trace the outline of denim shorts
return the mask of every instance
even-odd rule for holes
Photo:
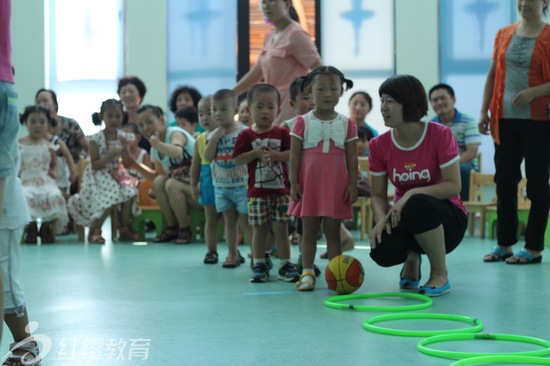
[[[238,187],[215,187],[215,204],[217,212],[221,213],[226,211],[235,206],[237,211],[242,214],[248,215],[248,199],[247,195],[248,191],[246,186],[242,186]]]
[[[215,206],[215,196],[214,187],[212,181],[211,170],[211,166],[208,164],[201,164],[200,169],[200,176],[199,189],[200,193],[199,202],[202,205],[211,206]]]
[[[0,178],[5,178],[17,174],[15,165],[18,153],[17,140],[19,129],[19,123],[17,107],[17,93],[14,91],[13,84],[6,82],[0,81]]]

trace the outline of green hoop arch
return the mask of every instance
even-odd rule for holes
[[[480,334],[476,333],[464,334],[459,333],[455,334],[447,334],[434,336],[420,340],[417,344],[417,350],[422,353],[432,356],[437,357],[455,359],[460,359],[484,356],[509,355],[512,356],[533,356],[542,357],[550,354],[550,342],[542,339],[520,335],[502,334]],[[489,353],[457,352],[431,349],[425,346],[434,343],[453,341],[459,341],[461,340],[476,340],[509,341],[514,342],[527,343],[541,346],[545,348],[539,350],[519,352]]]
[[[370,311],[393,312],[399,312],[421,310],[431,307],[433,302],[431,298],[425,295],[402,292],[385,292],[381,293],[361,294],[342,295],[327,298],[324,303],[327,307],[336,309],[345,310]],[[338,302],[344,301],[362,299],[381,298],[384,297],[397,297],[414,299],[424,301],[419,304],[396,306],[380,306],[358,305],[347,304]]]
[[[466,316],[451,314],[421,313],[399,313],[395,314],[391,314],[375,316],[368,319],[363,322],[363,328],[372,332],[390,335],[416,337],[427,337],[445,334],[468,333],[475,333],[481,331],[483,328],[483,324],[480,320]],[[403,320],[406,319],[419,319],[442,320],[456,321],[466,323],[471,325],[470,327],[450,330],[405,330],[381,327],[373,325],[375,323],[384,321],[399,320]]]
[[[486,356],[476,357],[460,360],[453,363],[449,366],[458,366],[477,365],[483,363],[491,363],[500,362],[520,364],[529,364],[546,365],[550,365],[550,359],[548,358],[535,357],[525,356],[501,355],[495,355],[491,356]]]

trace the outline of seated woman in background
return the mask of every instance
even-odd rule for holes
[[[172,93],[170,98],[169,107],[171,112],[176,115],[177,111],[183,108],[193,108],[197,111],[199,102],[203,95],[195,88],[191,86],[184,85],[176,88]],[[200,133],[205,131],[198,123],[195,132]],[[167,126],[169,127],[173,127],[177,126],[177,121],[170,121]]]
[[[151,158],[154,168],[138,163],[125,149],[122,156],[138,171],[142,174],[144,178],[153,181],[153,191],[167,224],[166,228],[160,235],[153,239],[154,242],[167,242],[175,240],[176,244],[187,244],[192,242],[189,215],[190,206],[201,208],[193,196],[190,184],[190,170],[191,158],[193,154],[195,141],[191,134],[179,127],[166,127],[163,110],[159,107],[150,105],[144,105],[138,109],[138,125],[142,136],[151,143]]]

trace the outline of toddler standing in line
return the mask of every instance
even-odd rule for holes
[[[352,204],[357,200],[357,170],[358,166],[356,146],[357,134],[356,124],[348,118],[336,112],[335,108],[344,90],[344,84],[348,90],[354,84],[338,70],[330,66],[322,66],[313,70],[302,83],[301,90],[307,89],[311,94],[315,103],[315,108],[305,115],[297,117],[292,130],[290,171],[291,194],[292,201],[288,211],[290,215],[301,218],[303,223],[302,251],[303,265],[303,273],[296,285],[299,291],[312,291],[315,286],[315,274],[313,270],[313,264],[316,251],[316,240],[320,223],[323,218],[323,229],[327,242],[329,259],[341,254],[342,249],[340,235],[340,228],[342,220],[353,216]],[[340,177],[335,179],[330,177]]]
[[[130,221],[131,215],[137,216],[141,213],[136,202],[138,180],[134,177],[130,176],[122,163],[121,153],[126,141],[119,132],[123,118],[123,107],[120,101],[113,99],[108,99],[102,103],[100,112],[92,115],[93,122],[97,125],[104,121],[105,128],[90,137],[90,163],[86,169],[83,177],[80,192],[72,196],[68,202],[69,211],[76,222],[83,226],[89,226],[88,242],[102,244],[106,241],[101,235],[101,228],[114,205],[121,204],[121,225],[119,229],[119,241],[138,241],[144,239],[137,233],[130,232]]]
[[[250,89],[247,96],[248,108],[251,118],[254,123],[252,127],[241,132],[238,137],[233,152],[235,163],[239,165],[248,164],[248,174],[249,222],[253,229],[252,248],[254,266],[250,278],[250,282],[266,282],[269,277],[269,270],[265,260],[266,242],[270,228],[273,232],[280,261],[278,272],[278,279],[283,281],[294,282],[300,279],[295,267],[290,261],[291,251],[288,234],[288,222],[289,218],[287,214],[290,189],[289,189],[287,164],[290,154],[290,136],[287,129],[272,125],[280,111],[281,96],[276,88],[268,84],[257,84]]]
[[[42,243],[54,243],[56,230],[60,231],[67,226],[69,220],[65,199],[55,183],[56,169],[56,152],[59,148],[58,144],[54,146],[45,138],[50,122],[51,117],[48,109],[40,106],[28,106],[21,117],[21,122],[26,125],[29,135],[19,140],[21,156],[21,166],[19,174],[24,190],[32,220],[26,227],[24,241],[26,243],[37,243],[37,235],[40,235]],[[38,234],[37,219],[43,220]]]
[[[206,131],[200,134],[196,140],[191,169],[191,184],[194,198],[202,205],[205,213],[205,225],[204,229],[206,246],[208,250],[203,262],[206,264],[218,264],[217,239],[217,228],[220,217],[219,213],[216,211],[214,187],[212,182],[211,167],[209,162],[204,159],[204,151],[208,134],[216,128],[211,116],[211,102],[212,96],[209,95],[202,98],[198,104],[198,114],[199,122]]]
[[[243,99],[239,105],[238,115],[238,119],[240,123],[247,127],[252,127],[254,123],[254,121],[250,118],[250,114],[248,108],[248,104],[247,99]]]
[[[211,162],[212,176],[215,193],[215,200],[216,210],[224,215],[225,233],[229,253],[223,265],[224,268],[235,268],[245,261],[237,249],[237,224],[244,229],[244,234],[250,244],[250,229],[248,225],[248,211],[247,188],[248,174],[246,166],[239,166],[235,164],[232,154],[239,133],[248,128],[234,120],[238,110],[237,95],[232,91],[225,88],[216,92],[212,97],[211,105],[212,117],[218,127],[209,134],[204,153],[204,159]]]

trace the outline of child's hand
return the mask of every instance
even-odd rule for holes
[[[212,138],[218,140],[225,136],[226,135],[225,131],[221,128],[217,128],[215,132],[213,133]]]
[[[266,165],[269,165],[271,162],[271,158],[268,152],[268,147],[261,145],[256,148],[257,158]]]
[[[76,182],[78,177],[77,176],[76,170],[75,172],[74,170],[70,172],[70,178],[69,176],[70,182],[70,183],[74,183]]]
[[[346,190],[345,197],[346,202],[350,205],[354,204],[357,200],[357,188],[356,184],[349,184]]]
[[[149,140],[151,147],[157,148],[159,141],[158,133],[153,133],[149,138]]]
[[[122,150],[121,146],[116,145],[111,148],[108,153],[109,160],[113,160],[121,155],[122,151]]]
[[[198,186],[193,186],[192,189],[192,196],[198,203],[200,195],[200,191]]]
[[[297,202],[301,199],[302,195],[301,189],[298,183],[294,184],[291,183],[291,197],[292,201]]]

